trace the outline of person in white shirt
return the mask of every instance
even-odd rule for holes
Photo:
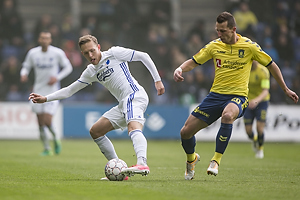
[[[148,96],[144,89],[131,74],[129,70],[128,62],[135,61],[140,61],[146,66],[153,78],[158,95],[162,95],[165,91],[164,86],[154,63],[147,53],[117,46],[112,47],[107,51],[100,51],[101,47],[96,38],[91,35],[85,35],[79,39],[79,46],[83,55],[90,63],[81,75],[79,79],[68,86],[46,96],[34,93],[30,94],[29,98],[34,103],[41,103],[68,98],[75,93],[89,85],[93,82],[97,82],[105,86],[118,101],[120,103],[103,114],[97,122],[90,128],[90,134],[108,161],[118,157],[112,143],[106,135],[109,131],[120,128],[122,129],[127,128],[129,137],[131,138],[137,159],[136,165],[127,168],[121,171],[127,176],[136,174],[147,175],[150,171],[147,162],[147,141],[142,131],[145,120],[144,114],[149,102]]]
[[[29,50],[22,65],[22,68],[20,72],[21,78],[21,82],[27,82],[29,73],[32,68],[34,69],[34,73],[35,79],[34,81],[33,92],[38,93],[44,95],[51,93],[60,89],[60,81],[67,76],[72,72],[73,68],[69,60],[63,50],[60,49],[51,45],[52,40],[50,32],[46,31],[42,31],[39,36],[38,41],[40,45]],[[42,140],[44,147],[44,151],[40,154],[44,156],[53,155],[45,130],[46,126],[53,135],[55,153],[58,154],[61,152],[61,143],[58,136],[54,130],[52,123],[52,118],[56,111],[59,105],[59,101],[55,101],[53,102],[48,102],[44,104],[35,104],[31,103],[33,112],[35,112],[37,116],[40,134],[40,139]]]

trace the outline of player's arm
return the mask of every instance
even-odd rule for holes
[[[70,74],[73,70],[73,68],[70,61],[69,60],[66,56],[64,52],[62,50],[61,55],[61,59],[60,64],[62,67],[62,69],[57,76],[57,80],[59,81],[61,80]]]
[[[28,75],[32,67],[31,61],[30,57],[31,59],[31,52],[28,52],[22,65],[22,68],[20,72],[20,81],[23,83],[28,81]]]
[[[61,50],[59,54],[59,63],[62,68],[62,70],[57,74],[59,75],[50,77],[50,79],[48,83],[50,85],[52,85],[58,81],[60,81],[67,76],[73,71],[73,68],[69,60],[66,56],[64,52]]]
[[[288,97],[289,97],[296,103],[298,102],[299,98],[297,94],[293,91],[288,88],[287,85],[286,85],[281,72],[279,68],[275,62],[273,62],[268,66],[267,67],[272,75],[275,79],[279,85]]]
[[[42,103],[57,100],[65,99],[71,96],[88,85],[88,84],[77,81],[75,81],[70,85],[57,91],[46,96],[43,96],[35,93],[31,93],[29,97],[29,100],[32,100],[33,103]]]
[[[161,95],[165,93],[165,88],[162,82],[157,69],[153,61],[149,55],[150,54],[148,54],[144,52],[139,51],[135,51],[133,56],[132,61],[141,61],[146,67],[150,73],[155,83],[155,87],[157,91],[157,95]]]
[[[261,93],[255,98],[253,99],[249,102],[249,106],[247,106],[251,109],[254,109],[261,101],[267,97],[269,93],[269,89],[265,88],[266,89],[263,89]]]
[[[200,65],[196,63],[193,59],[190,59],[188,60],[183,63],[174,71],[174,75],[173,77],[176,82],[180,82],[184,81],[184,79],[182,75],[183,72],[187,72],[192,70],[193,69],[197,66]]]

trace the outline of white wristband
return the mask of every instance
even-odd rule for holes
[[[182,72],[182,68],[180,67],[179,67],[175,70]]]

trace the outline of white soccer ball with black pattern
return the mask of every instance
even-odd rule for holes
[[[127,168],[127,164],[122,160],[118,158],[116,158],[108,161],[105,167],[105,174],[107,178],[111,181],[123,181],[125,177],[125,175],[121,174],[121,170]]]

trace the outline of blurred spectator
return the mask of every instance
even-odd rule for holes
[[[63,49],[66,54],[67,58],[69,59],[71,63],[74,68],[78,68],[82,66],[82,59],[81,54],[79,50],[77,50],[77,46],[76,46],[74,41],[70,40],[66,40],[63,44]]]
[[[62,43],[61,31],[59,26],[56,24],[52,24],[51,26],[50,24],[49,31],[51,33],[52,37],[52,43],[50,43],[54,46],[61,47]]]
[[[291,13],[289,5],[290,4],[286,1],[288,0],[278,0],[275,7],[274,16],[276,24],[280,25],[285,24],[289,24],[290,16],[291,18]]]
[[[296,92],[298,95],[300,92],[300,79],[296,78],[293,80],[293,85],[292,90]]]
[[[22,91],[25,91],[26,86],[25,88],[24,84],[20,84],[20,73],[21,65],[18,58],[14,56],[11,56],[6,59],[1,67],[2,68],[3,82],[2,87],[5,88],[6,96],[6,100],[9,101],[22,101],[26,100],[26,98],[22,98]]]
[[[296,1],[294,5],[294,10],[292,14],[291,21],[290,23],[293,31],[293,35],[296,37],[300,37],[300,2],[298,1]]]
[[[166,27],[170,24],[171,18],[171,7],[170,0],[154,0],[150,2],[152,3],[151,9],[151,12],[150,12],[152,16],[151,20],[152,22],[160,27]]]
[[[171,51],[170,49],[171,57],[171,67],[170,72],[172,73],[170,77],[170,81],[171,79],[172,81],[173,71],[185,61],[186,61],[188,57],[181,51],[179,46],[178,45],[174,45],[172,46],[171,47]]]
[[[294,72],[295,74],[294,73],[293,86],[293,90],[298,94],[300,94],[300,78],[299,80],[300,74],[300,62],[298,62],[295,68]]]
[[[157,44],[155,49],[156,53],[151,56],[158,69],[158,71],[160,75],[162,78],[166,78],[166,77],[169,72],[171,64],[171,58],[170,51],[169,47],[165,44],[164,43],[162,44]]]
[[[286,34],[282,33],[276,38],[275,43],[274,45],[278,52],[280,60],[281,60],[279,64],[283,63],[285,61],[290,61],[294,59],[294,49],[292,45],[292,41],[290,37]],[[283,27],[285,27],[284,24]]]
[[[256,31],[256,27],[258,22],[256,15],[249,9],[249,6],[247,2],[241,2],[238,9],[237,10],[233,12],[233,16],[235,17],[237,26],[237,32],[244,36],[249,37],[255,38]]]
[[[1,29],[5,30],[4,33],[4,38],[7,39],[10,43],[17,38],[19,39],[17,40],[23,40],[23,24],[19,13],[16,8],[15,2],[12,0],[4,0],[2,10],[0,10],[2,21],[2,25]]]
[[[207,42],[211,40],[207,40],[207,38],[205,34],[206,33],[205,26],[205,21],[202,19],[198,19],[191,28],[188,32],[187,35],[187,40],[188,40],[195,35],[198,35],[201,39],[202,40],[206,43]]]
[[[52,25],[54,24],[52,20],[52,16],[48,14],[43,14],[38,20],[35,25],[33,35],[33,41],[37,41],[40,33],[42,31],[49,30],[51,26]]]
[[[171,7],[170,0],[155,0],[151,2],[151,11],[150,24],[151,28],[155,30],[161,38],[165,40],[167,38],[168,34],[168,30],[170,25],[171,19]]]
[[[95,33],[97,26],[97,20],[96,16],[88,16],[86,20],[83,24],[84,24],[84,28],[88,30],[89,34],[93,34],[91,35],[95,34]]]
[[[285,61],[281,67],[282,74],[286,82],[286,85],[290,88],[292,88],[292,83],[294,78],[296,74],[295,75],[295,70],[291,67],[291,63],[289,61]]]
[[[74,27],[73,22],[72,16],[68,13],[66,14],[65,14],[61,23],[60,27],[61,31],[62,40],[72,40],[77,41],[78,39],[78,30]]]
[[[86,28],[82,28],[80,31],[80,35],[79,33],[80,37],[82,36],[91,34],[90,29]]]
[[[273,104],[281,104],[285,102],[286,102],[285,95],[283,91],[277,83],[275,79],[271,76],[270,81],[270,102]]]
[[[178,90],[179,97],[179,101],[181,105],[188,106],[197,102],[198,91],[195,83],[194,70],[184,74],[185,81],[181,82],[178,86],[177,90]]]
[[[6,99],[6,95],[7,93],[6,88],[4,84],[5,84],[4,81],[4,79],[2,74],[0,71],[0,86],[1,84],[0,91],[0,101],[5,101]]]
[[[273,58],[271,59],[277,63],[279,63],[279,57],[278,52],[276,48],[274,48],[272,39],[270,38],[265,38],[263,49],[263,50]]]
[[[3,59],[11,55],[16,56],[21,59],[24,53],[23,50],[24,43],[23,32],[23,23],[19,13],[16,8],[15,2],[12,0],[4,0],[2,10],[0,10],[0,17],[1,29],[4,31],[0,31],[0,32],[2,39],[2,47],[1,56]]]
[[[196,100],[197,103],[202,102],[205,97],[206,97],[209,92],[212,80],[210,80],[208,76],[207,78],[203,72],[203,66],[199,67],[201,68],[197,68],[193,71],[195,71],[195,86],[197,87]]]
[[[73,70],[70,75],[64,78],[61,82],[62,87],[66,86],[70,84],[80,77],[80,75],[83,71],[83,62],[82,55],[78,49],[77,50],[77,46],[74,41],[70,40],[65,40],[62,46],[62,48],[65,53],[67,57],[70,61],[72,66],[73,66]]]
[[[204,44],[201,38],[198,34],[193,34],[193,36],[192,34],[186,44],[187,55],[190,57],[197,53],[204,45]]]

